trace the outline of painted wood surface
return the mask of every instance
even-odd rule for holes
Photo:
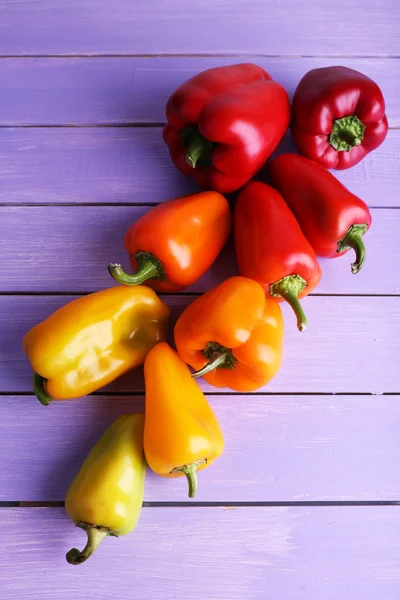
[[[145,3],[133,3],[129,0],[120,0],[112,4],[107,0],[80,0],[61,4],[52,0],[27,0],[23,2],[3,0],[1,7],[1,23],[0,54],[6,56],[14,55],[135,54],[239,54],[243,53],[304,56],[323,55],[387,56],[399,54],[398,35],[399,3],[395,0],[364,0],[361,6],[359,0],[338,0],[329,8],[319,0],[309,0],[307,4],[289,0],[277,2],[258,0],[247,2],[240,0],[200,0],[190,5],[184,0],[176,0],[172,5],[162,0],[149,0]]]
[[[296,329],[293,315],[289,307],[283,306],[286,327],[284,356],[281,370],[269,384],[259,391],[263,393],[400,393],[400,375],[396,358],[400,355],[400,303],[398,297],[319,297],[313,296],[303,301],[309,320],[309,328],[301,334]],[[22,351],[21,342],[23,335],[29,328],[49,315],[68,301],[72,300],[77,296],[0,296],[0,312],[9,316],[0,322],[0,378],[4,392],[26,393],[32,390],[30,366]],[[141,369],[137,369],[119,379],[106,389],[111,392],[143,392],[144,387]],[[163,297],[173,309],[171,326],[184,307],[193,300],[192,296],[177,295]],[[200,386],[209,393],[222,392],[199,379]]]
[[[318,600],[399,600],[399,508],[388,504],[399,502],[399,384],[400,326],[399,253],[400,57],[399,34],[400,5],[397,0],[340,0],[336,3],[250,0],[184,2],[83,0],[62,3],[51,0],[4,0],[0,4],[0,254],[0,517],[4,550],[0,564],[1,600],[102,600],[107,598],[229,600]],[[63,556],[71,546],[83,543],[84,535],[73,527],[61,508],[6,508],[7,503],[59,502],[86,452],[113,419],[128,410],[143,409],[143,380],[140,368],[89,399],[42,408],[31,393],[31,371],[20,344],[27,329],[79,294],[111,285],[105,268],[110,259],[128,263],[121,239],[130,222],[154,204],[198,189],[176,171],[160,138],[166,98],[179,83],[206,67],[245,61],[260,63],[292,93],[301,76],[312,67],[345,64],[371,76],[383,87],[391,130],[385,143],[357,167],[337,174],[340,180],[374,207],[366,267],[356,278],[350,274],[348,258],[323,262],[324,279],[315,294],[304,301],[311,327],[301,336],[295,329],[291,312],[284,306],[286,326],[284,360],[280,374],[265,389],[249,396],[225,393],[200,382],[219,418],[226,436],[226,453],[201,475],[198,501],[216,506],[189,506],[183,480],[169,481],[147,474],[145,506],[136,533],[124,538],[106,540],[97,557],[78,569],[67,566]],[[186,294],[167,297],[175,317],[199,293],[236,271],[229,245],[211,271]],[[306,506],[221,508],[236,503],[302,503]],[[294,150],[288,134],[280,150]]]
[[[178,59],[169,57],[137,57],[23,58],[4,59],[0,61],[0,76],[2,84],[2,92],[0,98],[0,125],[121,125],[129,123],[159,123],[165,121],[165,103],[170,94],[188,78],[205,69],[240,62],[254,62],[267,70],[274,79],[284,85],[291,97],[302,76],[310,69],[338,64],[338,58],[250,56],[233,57],[195,57],[183,56]],[[400,126],[400,109],[397,90],[392,81],[400,79],[400,58],[358,58],[340,57],[340,64],[361,71],[376,81],[384,92],[387,113],[391,127]]]
[[[398,469],[400,458],[400,396],[301,396],[213,395],[208,398],[218,418],[225,436],[225,453],[209,468],[199,473],[199,487],[195,501],[224,503],[247,502],[327,501],[362,501],[397,500],[400,496]],[[82,460],[114,419],[125,413],[144,409],[144,397],[95,396],[74,402],[55,403],[46,408],[40,405],[34,396],[5,396],[0,399],[0,436],[2,447],[0,466],[2,485],[0,500],[40,502],[64,500],[67,489],[80,467]],[[148,470],[145,489],[145,502],[184,502],[188,500],[186,479],[161,479]],[[29,431],[29,435],[21,436],[20,431]]]
[[[104,600],[115,597],[125,600],[172,600],[190,597],[196,600],[258,600],[270,598],[321,600],[353,600],[368,597],[397,600],[400,581],[398,562],[400,531],[399,509],[391,507],[256,508],[195,508],[189,509],[145,508],[137,528],[131,535],[120,538],[106,538],[94,557],[79,569],[66,564],[64,556],[69,549],[84,543],[84,533],[74,528],[61,509],[5,509],[2,514],[2,540],[7,550],[3,556],[0,573],[0,585],[7,600],[55,600],[69,600],[73,598]],[[40,587],[32,587],[32,581],[40,581]]]
[[[0,204],[114,204],[118,203],[141,204],[159,203],[174,197],[199,191],[194,182],[177,171],[171,162],[168,151],[161,138],[161,128],[112,127],[22,128],[0,128]],[[366,157],[362,163],[346,171],[335,171],[336,177],[373,207],[400,207],[400,201],[400,130],[390,130],[387,138],[380,148]],[[279,152],[296,151],[289,134],[280,146]]]
[[[0,210],[0,249],[4,261],[0,287],[1,292],[89,292],[115,284],[107,270],[109,262],[120,262],[129,271],[129,258],[123,244],[125,233],[132,223],[149,209],[145,207],[128,206],[8,207],[2,206]],[[351,253],[334,259],[321,259],[323,277],[315,293],[324,294],[400,294],[400,278],[393,276],[400,262],[400,247],[397,241],[397,233],[400,229],[400,211],[391,209],[372,209],[373,225],[365,237],[368,256],[362,271],[354,277],[349,266],[354,258]],[[237,273],[237,269],[232,239],[209,271],[197,282],[189,288],[188,292],[202,292],[221,282],[224,278]]]

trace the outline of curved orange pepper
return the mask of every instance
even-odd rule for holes
[[[213,263],[225,244],[231,230],[232,218],[228,202],[225,197],[216,192],[204,192],[167,201],[150,210],[133,224],[125,235],[125,246],[130,256],[132,267],[136,272],[130,275],[124,272],[119,264],[110,264],[108,268],[113,278],[120,283],[127,285],[137,285],[145,282],[158,291],[171,292],[180,291],[196,282]]]
[[[283,320],[281,310],[277,303],[266,298],[264,290],[260,284],[250,279],[237,276],[228,279],[193,302],[182,314],[176,324],[174,333],[176,345],[180,358],[197,370],[193,377],[204,376],[207,382],[217,387],[227,387],[236,391],[247,392],[253,391],[265,385],[277,372],[281,364],[283,341]]]
[[[208,467],[224,450],[224,440],[219,424],[203,393],[192,378],[188,367],[167,343],[163,342],[155,346],[146,357],[144,368],[146,393],[146,402],[144,440],[144,450],[149,467],[156,473],[165,477],[175,477],[186,475],[189,483],[189,497],[194,497],[197,487],[197,478],[196,471]]]

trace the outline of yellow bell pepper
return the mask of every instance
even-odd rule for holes
[[[116,420],[90,452],[68,491],[65,502],[66,511],[71,520],[79,527],[86,531],[88,538],[85,548],[81,551],[74,548],[69,551],[66,556],[68,563],[76,565],[81,564],[91,556],[105,536],[118,536],[127,534],[135,528],[139,518],[143,501],[146,464],[143,449],[144,413],[131,413],[123,416]]]
[[[23,348],[30,361],[34,372],[34,391],[41,403],[47,406],[53,399],[61,400],[75,398],[89,394],[109,383],[127,371],[141,365],[150,349],[156,344],[166,338],[170,309],[149,287],[143,286],[132,287],[120,286],[87,295],[71,302],[61,308],[41,323],[32,328],[24,337]]]

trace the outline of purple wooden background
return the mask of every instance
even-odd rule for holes
[[[340,0],[329,6],[325,1],[202,0],[198,3],[119,0],[85,0],[63,3],[52,0],[3,0],[0,4],[0,294],[0,516],[3,550],[0,566],[1,600],[107,599],[286,600],[377,600],[400,599],[399,550],[400,440],[400,302],[399,297],[400,157],[400,6],[397,0]],[[153,204],[197,188],[174,170],[160,136],[167,96],[181,82],[201,68],[251,60],[263,66],[292,93],[302,75],[312,67],[342,63],[367,73],[383,87],[391,129],[384,145],[355,168],[337,176],[372,206],[373,226],[367,237],[368,257],[365,269],[355,278],[350,272],[348,259],[324,261],[322,285],[304,303],[311,325],[303,335],[297,334],[290,311],[285,308],[285,356],[281,371],[270,385],[253,395],[230,394],[203,384],[226,435],[226,452],[211,468],[201,473],[197,504],[186,502],[184,483],[147,475],[144,512],[136,532],[124,538],[106,540],[97,557],[76,570],[65,563],[64,552],[83,541],[83,534],[71,526],[60,503],[84,455],[109,424],[123,412],[143,408],[143,378],[139,370],[89,398],[42,408],[31,394],[30,369],[21,351],[21,338],[28,328],[77,295],[112,285],[105,268],[110,259],[127,263],[121,238],[129,223]],[[166,297],[176,315],[199,293],[236,271],[230,244],[213,267],[188,293]],[[288,135],[281,148],[293,148]]]

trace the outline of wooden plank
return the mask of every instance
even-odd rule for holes
[[[114,206],[90,206],[4,207],[0,208],[0,254],[4,263],[0,286],[1,292],[84,292],[97,290],[115,284],[107,270],[109,262],[120,262],[129,270],[128,256],[123,245],[124,234],[132,222],[147,211],[148,207]],[[393,209],[373,209],[373,226],[365,237],[368,257],[362,271],[355,277],[350,270],[351,255],[334,259],[320,259],[324,274],[316,293],[333,294],[398,294],[400,290],[400,280],[393,276],[400,261],[400,246],[397,242],[397,233],[400,228],[400,211]],[[232,242],[228,244],[218,259],[207,273],[187,291],[203,292],[237,271]]]
[[[0,128],[0,204],[71,204],[156,203],[199,190],[192,180],[182,175],[171,162],[168,151],[161,138],[161,128],[38,128],[20,128],[12,129]],[[367,156],[362,163],[349,170],[335,172],[335,176],[370,205],[382,207],[400,206],[400,197],[397,190],[400,184],[399,156],[400,152],[400,130],[391,130],[384,144],[376,151]],[[289,135],[281,145],[279,152],[295,150]]]
[[[196,501],[233,502],[292,501],[397,500],[400,495],[398,468],[400,457],[400,396],[258,396],[254,394],[239,396],[208,396],[225,435],[225,452],[212,466],[199,474],[199,486]],[[7,396],[0,399],[0,437],[2,441],[0,468],[2,475],[0,500],[42,502],[64,500],[67,489],[89,451],[114,419],[127,412],[144,409],[143,398],[115,397],[93,397],[74,402],[62,402],[44,408],[31,396]],[[149,471],[146,480],[145,501],[187,501],[187,485],[185,479],[167,479],[158,477]],[[21,438],[20,432],[30,432]]]
[[[262,391],[283,393],[400,393],[400,378],[396,359],[400,354],[400,299],[396,297],[317,297],[313,296],[303,301],[309,317],[309,327],[302,335],[296,329],[293,316],[288,307],[283,307],[286,325],[284,358],[280,372]],[[73,297],[28,296],[0,296],[0,314],[7,317],[0,320],[0,378],[2,391],[24,393],[32,390],[30,366],[22,351],[21,342],[26,331]],[[144,390],[141,370],[139,369],[116,381],[108,390],[130,392]],[[170,296],[165,299],[173,309],[173,320],[193,298],[185,296]],[[203,389],[213,393],[217,390],[200,380]]]
[[[137,58],[133,57],[62,58],[16,58],[0,60],[0,77],[2,84],[2,92],[0,96],[0,124],[6,125],[115,124],[163,122],[165,118],[165,106],[167,98],[180,84],[200,71],[213,67],[252,61],[266,69],[274,79],[284,85],[291,97],[302,76],[310,69],[338,64],[338,58],[272,57],[229,56],[221,57]],[[398,101],[398,91],[392,82],[400,80],[400,59],[350,58],[345,57],[340,59],[341,64],[365,73],[380,85],[384,94],[391,128],[400,126],[400,109]]]
[[[374,599],[399,600],[400,578],[397,558],[400,548],[400,520],[398,507],[248,508],[229,510],[221,508],[147,508],[143,510],[138,526],[132,534],[124,537],[105,539],[95,555],[85,565],[78,568],[66,565],[65,554],[72,546],[82,547],[85,533],[73,528],[62,509],[3,509],[1,513],[3,528],[2,540],[7,550],[3,555],[0,581],[4,597],[16,600],[65,600],[76,598],[103,600],[111,596],[126,600],[170,600],[189,597],[194,600],[263,600],[267,597],[294,600],[304,597],[308,600],[337,600]]]
[[[360,0],[337,0],[333,8],[327,11],[325,5],[318,0],[311,0],[306,4],[288,0],[273,3],[262,0],[253,0],[250,5],[239,0],[215,3],[211,0],[189,5],[183,0],[175,0],[173,8],[162,0],[154,0],[140,4],[125,0],[111,3],[106,0],[90,0],[61,4],[52,0],[29,0],[23,3],[12,0],[3,0],[1,18],[0,55],[91,54],[149,54],[172,53],[183,54],[244,53],[286,55],[398,55],[398,29],[399,5],[396,0],[383,0],[378,4],[372,0],[365,0],[360,11]]]

